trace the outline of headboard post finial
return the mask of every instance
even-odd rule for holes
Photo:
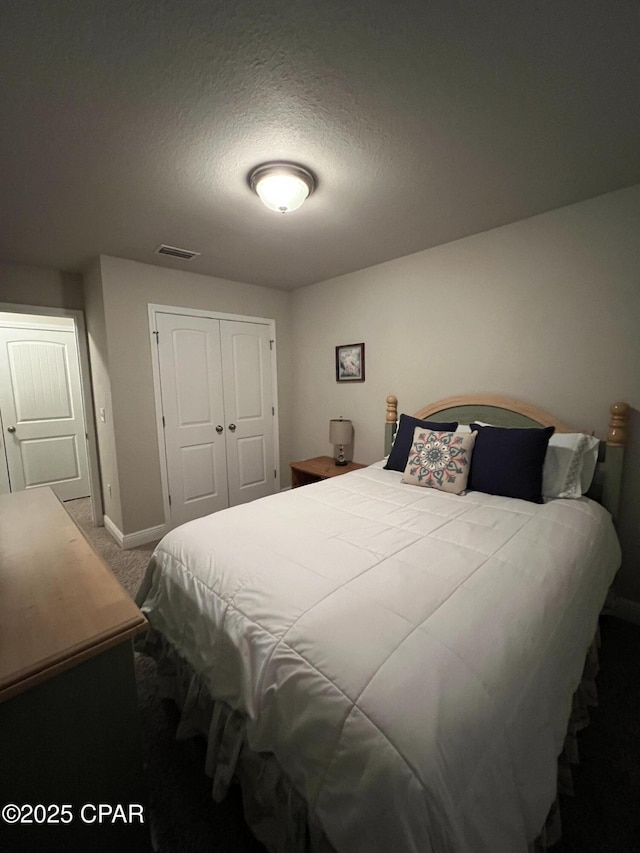
[[[627,423],[629,406],[626,402],[619,402],[611,405],[610,410],[610,416],[609,428],[606,441],[607,445],[611,447],[624,447],[626,444]]]
[[[384,452],[387,457],[391,450],[397,426],[397,398],[391,395],[386,398],[386,413]]]
[[[398,401],[396,396],[391,395],[386,398],[386,423],[396,423],[397,419],[397,405]]]

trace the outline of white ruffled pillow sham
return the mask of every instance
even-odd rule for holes
[[[589,490],[594,475],[598,457],[599,441],[596,437],[580,433],[554,433],[550,439],[543,467],[542,496],[549,498],[579,498]],[[458,432],[466,433],[470,431],[470,426],[461,424],[458,428]],[[479,421],[474,421],[482,426],[493,426]]]
[[[550,440],[543,468],[543,484],[542,493],[544,497],[579,498],[588,491],[594,474],[597,460],[599,441],[595,437],[579,433],[557,433]]]

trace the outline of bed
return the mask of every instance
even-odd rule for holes
[[[558,765],[588,662],[592,665],[600,611],[621,558],[614,526],[621,476],[626,406],[614,405],[607,442],[589,444],[596,468],[589,495],[534,500],[464,489],[461,494],[409,484],[406,471],[387,469],[411,418],[397,415],[396,398],[388,397],[384,460],[363,469],[197,519],[169,533],[156,548],[136,600],[152,626],[143,649],[156,658],[164,695],[174,698],[182,710],[181,737],[200,732],[208,737],[207,770],[213,777],[213,797],[221,799],[234,778],[242,784],[247,820],[269,850],[350,853],[393,850],[432,853],[522,853],[544,845],[558,786]],[[450,441],[469,442],[513,441],[532,431],[558,435],[559,446],[585,435],[532,406],[502,397],[456,397],[423,407],[415,416],[421,422],[455,422],[456,428],[437,433]]]

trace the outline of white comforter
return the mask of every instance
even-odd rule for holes
[[[205,680],[212,695],[246,715],[249,744],[254,750],[272,752],[319,820],[338,853],[392,851],[426,853],[520,853],[538,835],[555,796],[557,756],[561,750],[574,693],[605,596],[621,558],[609,514],[591,500],[555,500],[543,505],[471,492],[460,497],[400,483],[401,475],[376,466],[201,518],[169,533],[157,548],[139,598],[150,621]]]

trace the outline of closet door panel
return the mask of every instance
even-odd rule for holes
[[[273,493],[275,489],[275,474],[274,427],[270,337],[269,327],[262,324],[231,321],[220,321],[228,466],[229,502],[234,505]]]
[[[158,313],[157,318],[158,342],[166,457],[172,525],[184,523],[228,506],[226,444],[219,328],[218,321],[207,318]]]

